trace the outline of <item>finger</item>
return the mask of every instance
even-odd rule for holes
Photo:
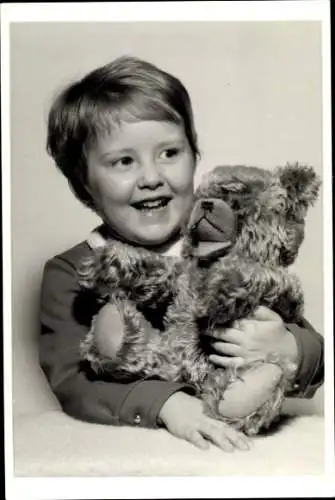
[[[239,328],[235,327],[223,329],[214,329],[204,333],[209,338],[221,341],[228,342],[235,344],[239,344],[243,342],[245,335],[245,329],[249,323],[256,323],[256,320],[248,320],[244,323],[240,322],[245,320],[239,320],[239,323],[236,322],[233,324],[237,323],[238,327]]]
[[[204,332],[204,335],[212,339],[224,341],[229,341],[233,343],[238,343],[234,341],[237,336],[237,338],[241,337],[241,332],[239,329],[235,328],[214,328]]]
[[[241,331],[243,333],[249,328],[254,326],[257,321],[255,318],[245,318],[234,321],[233,326],[233,330],[234,330],[233,334],[236,336],[241,335]]]
[[[225,433],[225,428],[222,433],[222,429],[219,425],[218,426],[219,422],[209,418],[203,423],[201,430],[202,434],[206,436],[209,440],[226,452],[234,452],[234,446],[226,436]]]
[[[246,451],[249,450],[252,444],[252,441],[246,437],[243,433],[224,423],[225,429],[225,434],[227,438],[231,443],[234,447],[242,451]]]
[[[200,433],[199,431],[193,430],[186,434],[186,440],[193,444],[199,448],[204,450],[209,448],[209,443],[203,437]]]
[[[253,318],[258,320],[261,321],[281,321],[281,317],[275,312],[268,308],[264,306],[259,306],[254,312],[252,316]]]
[[[228,357],[212,354],[213,355],[209,355],[209,360],[214,364],[220,367],[227,368],[232,366],[236,366],[238,367],[244,365],[245,362],[243,358],[239,357]]]
[[[204,332],[203,335],[212,339],[222,340],[224,337],[225,333],[225,329],[219,329],[221,328],[213,329],[210,329]]]
[[[213,349],[218,353],[219,353],[230,356],[235,356],[233,357],[240,356],[241,358],[241,347],[238,345],[232,343],[224,342],[214,342],[212,345]]]
[[[235,328],[228,328],[221,332],[219,339],[225,342],[229,342],[230,343],[239,345],[243,340],[244,336],[244,332],[242,329],[238,329],[234,327]]]
[[[249,450],[252,445],[251,440],[245,436],[242,432],[238,431],[226,423],[217,421],[210,422],[209,425],[212,429],[211,434],[215,440],[215,444],[228,451],[231,451],[236,448],[240,450],[245,451]]]

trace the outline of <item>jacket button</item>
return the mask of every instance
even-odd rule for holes
[[[134,417],[134,423],[137,425],[141,423],[141,416],[138,414],[137,413]]]

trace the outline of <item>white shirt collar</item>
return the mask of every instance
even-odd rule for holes
[[[95,229],[88,235],[87,240],[88,245],[89,245],[92,250],[103,247],[107,242],[108,241],[104,238],[99,230],[101,226],[99,226],[99,227]]]

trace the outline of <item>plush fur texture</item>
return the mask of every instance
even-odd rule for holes
[[[93,289],[117,305],[122,313],[125,329],[123,342],[116,358],[112,360],[97,348],[94,335],[94,323],[81,348],[82,357],[89,361],[95,370],[110,373],[115,380],[128,380],[146,377],[155,377],[165,380],[188,382],[195,386],[210,416],[228,421],[248,434],[255,434],[264,426],[268,426],[278,414],[286,392],[294,375],[294,367],[286,360],[274,356],[244,366],[237,374],[214,366],[208,359],[208,347],[203,334],[211,329],[227,327],[235,320],[246,317],[260,305],[264,305],[275,311],[287,322],[297,322],[303,313],[303,295],[298,278],[287,271],[287,267],[294,262],[304,237],[304,222],[307,210],[317,199],[320,182],[312,167],[295,163],[270,171],[256,167],[242,166],[218,166],[205,177],[196,192],[194,207],[184,231],[182,258],[161,256],[148,250],[113,241],[95,253],[91,259],[82,263],[80,271],[80,282],[83,287]],[[276,363],[282,367],[282,376],[270,399],[260,408],[245,418],[223,419],[218,409],[227,387],[236,377],[264,362]]]

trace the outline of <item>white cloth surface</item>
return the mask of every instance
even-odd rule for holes
[[[250,451],[236,451],[227,454],[213,445],[207,451],[199,450],[188,442],[176,438],[163,429],[155,430],[141,428],[104,426],[77,421],[69,417],[59,410],[52,410],[36,414],[15,416],[14,424],[15,476],[32,477],[102,477],[125,476],[227,476],[238,475],[251,476],[312,475],[324,473],[324,418],[318,415],[302,415],[289,419],[274,433],[253,438],[253,445]]]

